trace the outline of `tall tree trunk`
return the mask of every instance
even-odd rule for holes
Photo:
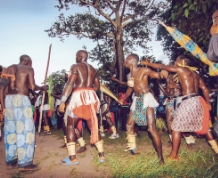
[[[124,45],[122,37],[123,33],[122,35],[122,29],[118,29],[118,30],[115,35],[115,40],[116,56],[116,60],[117,64],[116,64],[118,72],[117,71],[119,79],[119,80],[123,81],[124,79],[124,58],[123,43]]]

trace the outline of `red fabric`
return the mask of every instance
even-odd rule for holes
[[[91,119],[92,126],[91,127],[91,138],[90,143],[93,144],[97,143],[99,141],[98,132],[98,120],[96,115],[99,103],[97,102],[99,101],[96,94],[95,98],[96,102],[94,103],[89,105],[85,105],[84,102],[85,100],[86,102],[86,98],[83,98],[86,96],[80,96],[81,101],[83,102],[83,105],[80,106],[75,108],[72,110],[75,115],[80,118],[87,120]],[[80,90],[95,90],[92,88],[78,88],[74,90],[74,92]]]
[[[125,94],[126,93],[120,93],[119,96],[119,100],[123,98],[124,98]],[[123,103],[123,105],[127,105],[129,103],[125,100]]]
[[[206,134],[208,132],[209,126],[210,116],[208,107],[205,101],[201,96],[200,99],[202,106],[204,110],[204,113],[202,121],[202,130],[200,130],[196,132],[198,135],[202,134]]]
[[[48,117],[50,118],[52,115],[52,110],[50,110],[52,109],[48,110]]]

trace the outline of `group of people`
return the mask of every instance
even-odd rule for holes
[[[181,133],[184,133],[188,143],[194,142],[189,133],[194,132],[205,135],[214,152],[218,155],[218,145],[209,128],[210,118],[209,111],[211,108],[208,89],[201,77],[197,73],[195,68],[189,66],[189,60],[186,56],[181,55],[176,58],[175,63],[167,66],[162,64],[151,63],[148,59],[141,61],[141,67],[139,67],[139,56],[136,54],[129,54],[125,60],[124,66],[130,70],[128,82],[119,81],[128,87],[124,96],[117,101],[121,106],[132,95],[132,102],[126,125],[127,135],[127,143],[130,153],[134,155],[139,153],[136,143],[136,133],[135,124],[142,126],[147,125],[160,163],[163,164],[164,160],[162,152],[162,142],[157,130],[155,121],[156,111],[159,104],[155,98],[149,87],[149,77],[159,79],[166,79],[166,87],[159,86],[167,98],[165,103],[166,107],[166,115],[169,135],[172,145],[172,149],[168,158],[174,160],[179,160],[179,150],[181,139]],[[100,87],[99,77],[93,66],[87,63],[88,54],[85,50],[81,50],[76,53],[76,64],[72,65],[63,90],[58,96],[52,95],[60,100],[57,106],[57,114],[64,119],[65,148],[66,146],[69,156],[61,161],[61,165],[75,165],[80,163],[75,154],[86,151],[85,142],[78,127],[81,123],[82,119],[85,120],[91,132],[90,143],[96,146],[98,153],[99,162],[104,162],[105,158],[103,142],[100,132],[102,129],[102,124],[99,125],[97,114],[100,110],[101,117],[107,121],[113,133],[110,138],[119,138],[117,130],[110,120],[110,116],[108,112],[108,106],[101,107],[110,103],[110,99],[104,93],[100,99],[96,94]],[[48,87],[35,85],[34,71],[31,58],[27,55],[21,55],[19,64],[14,64],[8,67],[1,73],[0,88],[0,102],[4,117],[4,141],[6,157],[6,163],[9,169],[14,167],[18,164],[19,170],[26,171],[39,170],[38,166],[33,164],[33,158],[35,147],[35,128],[33,120],[33,115],[31,103],[29,97],[29,92],[37,90],[46,91]],[[80,150],[75,150],[76,140],[80,143]],[[218,15],[214,19],[214,23],[218,25]],[[45,128],[49,134],[50,129]],[[159,69],[159,73],[158,71],[151,69]],[[203,95],[200,95],[200,89]],[[46,106],[44,110],[47,111]]]

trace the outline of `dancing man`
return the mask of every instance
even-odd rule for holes
[[[195,72],[190,69],[189,64],[189,60],[182,55],[178,56],[175,62],[175,66],[166,66],[162,64],[157,64],[151,63],[147,60],[141,62],[142,65],[146,65],[157,69],[161,69],[177,73],[178,77],[182,90],[182,101],[176,111],[174,119],[172,123],[172,150],[168,158],[175,160],[179,160],[178,152],[181,140],[181,132],[196,132],[199,134],[206,134],[208,141],[212,147],[212,148],[218,155],[218,148],[217,144],[208,128],[209,128],[209,110],[211,107],[209,101],[209,94],[208,90],[201,77]],[[203,94],[204,98],[199,95],[199,88],[201,89]]]
[[[155,117],[156,108],[157,108],[159,104],[155,99],[153,95],[149,92],[148,81],[148,77],[156,78],[160,78],[160,73],[155,72],[148,68],[138,68],[139,56],[136,54],[130,54],[126,59],[124,63],[125,67],[129,68],[131,73],[131,78],[127,83],[129,87],[123,99],[120,100],[121,103],[127,99],[131,95],[134,89],[135,94],[130,110],[129,117],[126,125],[127,131],[127,138],[131,153],[134,154],[138,153],[136,145],[136,135],[134,129],[135,123],[141,126],[148,125],[148,130],[150,133],[154,142],[154,147],[157,152],[160,163],[164,163],[162,152],[162,145],[161,140],[156,128]]]
[[[164,103],[165,106],[166,104],[166,118],[168,130],[169,137],[170,139],[169,144],[171,147],[172,143],[172,132],[171,127],[173,119],[174,118],[177,106],[177,102],[178,103],[182,102],[180,101],[182,94],[181,88],[178,79],[177,81],[176,73],[170,73],[166,72],[164,73],[167,75],[163,76],[166,80],[167,85],[165,90],[164,88],[160,83],[159,85],[160,89],[161,89],[166,97],[167,97]],[[189,133],[187,132],[183,134],[188,148],[192,148],[192,144],[196,143],[195,142],[195,138]]]
[[[103,142],[98,131],[98,123],[96,114],[100,106],[100,102],[97,96],[96,91],[98,91],[100,87],[99,79],[96,71],[91,65],[87,63],[88,53],[83,50],[79,50],[76,55],[76,62],[78,63],[71,66],[71,73],[65,86],[61,98],[61,103],[58,109],[60,112],[64,112],[65,102],[74,88],[71,98],[71,100],[69,105],[69,109],[67,121],[67,147],[69,155],[70,156],[60,162],[64,165],[75,165],[79,163],[76,157],[75,147],[75,143],[76,139],[75,129],[79,120],[83,119],[87,120],[87,124],[91,131],[91,144],[95,144],[97,148],[98,152],[98,157],[100,162],[104,162],[105,159],[104,154],[103,146]]]

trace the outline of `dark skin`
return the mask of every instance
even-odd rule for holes
[[[112,127],[113,126],[113,122],[112,124],[110,117],[109,118],[106,114],[109,112],[110,108],[109,108],[111,101],[111,97],[107,96],[109,95],[104,94],[104,101],[107,101],[108,105],[108,106],[105,112],[103,114],[102,112],[102,117],[105,117],[107,122],[109,125],[109,127]]]
[[[178,74],[179,79],[182,90],[182,94],[185,95],[193,94],[197,94],[199,93],[199,89],[201,89],[205,100],[208,105],[209,109],[211,108],[209,101],[209,92],[206,86],[201,78],[197,73],[192,71],[185,67],[179,67],[178,64],[182,64],[182,61],[179,56],[176,60],[175,65],[176,66],[166,66],[162,64],[157,64],[151,63],[147,60],[148,61],[141,61],[142,66],[143,65],[147,65],[153,68],[159,69],[166,70],[170,72],[173,72]],[[178,153],[181,140],[181,133],[173,130],[172,133],[172,150],[169,156],[168,157],[173,160],[179,160],[179,158]],[[207,132],[206,136],[208,140],[213,140],[213,138],[212,134],[208,131],[208,134]]]
[[[4,111],[5,106],[4,105],[4,99],[8,90],[8,88],[7,86],[0,86],[0,102],[2,106],[2,107]],[[16,68],[17,64],[14,64],[10,66],[5,69],[4,72],[5,74],[9,74],[14,75],[15,71],[15,66]],[[11,81],[10,83],[10,87],[9,88],[14,88],[14,82]],[[25,65],[26,65],[26,61],[24,62],[25,61],[21,62]]]
[[[182,94],[181,89],[179,83],[177,83],[173,81],[173,76],[176,74],[174,73],[169,74],[167,73],[168,74],[163,77],[167,79],[166,80],[167,85],[165,90],[162,85],[159,84],[160,89],[163,91],[164,95],[168,97],[179,96]],[[168,129],[168,133],[171,134],[172,134],[171,126],[173,119],[173,117],[170,112],[168,107],[166,107],[166,116]]]
[[[71,71],[71,75],[70,75],[63,91],[62,96],[68,97],[71,93],[73,88],[92,88],[96,91],[98,91],[100,87],[100,84],[98,76],[96,71],[91,65],[87,63],[88,54],[84,51],[83,52],[82,50],[77,52],[76,56],[76,60],[77,64],[72,65],[70,71]],[[75,128],[77,127],[78,121],[83,118],[72,118],[68,115],[67,126],[67,142],[75,142],[76,140]],[[63,103],[62,102],[58,109],[59,112],[64,112],[65,104]],[[78,159],[76,159],[76,155],[70,155],[69,157],[72,162],[74,162]],[[89,129],[91,129],[92,125],[90,118],[87,122]],[[103,153],[99,153],[99,155],[100,159],[104,159],[104,153],[102,152]],[[101,139],[100,134],[98,134],[98,141],[102,140]],[[62,163],[66,163],[63,160]]]
[[[32,63],[31,59],[29,57],[25,57],[24,60],[17,65],[17,68],[14,67],[10,69],[12,74],[15,75],[15,81],[10,81],[10,84],[8,88],[8,94],[19,94],[27,96],[29,96],[29,89],[34,90],[40,89],[44,90],[44,87],[39,87],[35,84],[34,73],[34,69],[31,67]],[[37,166],[38,165],[31,165],[24,167],[23,170],[28,170],[33,169],[31,170],[38,169]],[[16,90],[14,90],[15,87]],[[13,88],[12,87],[13,85]]]
[[[84,147],[80,147],[79,151],[78,149],[76,153],[79,154],[81,154],[85,152],[87,148],[85,147],[87,146],[82,146]],[[53,98],[61,99],[61,91],[58,91],[57,94],[55,94],[51,93],[51,96],[55,97]],[[77,139],[78,139],[82,137],[82,135],[78,129],[76,128],[75,127],[75,132]],[[63,129],[64,135],[67,135],[67,129],[64,123],[63,124]],[[63,145],[59,148],[66,148],[67,147],[65,143],[64,145]]]
[[[160,74],[151,70],[152,69],[146,68],[140,68],[137,66],[138,62],[138,59],[131,55],[130,55],[126,58],[125,63],[124,62],[125,67],[129,68],[131,73],[131,76],[137,80],[134,80],[134,87],[132,88],[128,88],[124,98],[119,101],[122,103],[131,95],[133,91],[135,92],[136,96],[143,95],[149,92],[148,81],[148,77],[156,78],[160,78]],[[146,115],[148,127],[148,131],[149,131],[152,137],[154,144],[155,149],[157,152],[160,163],[164,163],[164,161],[162,153],[162,145],[160,137],[157,131],[156,126],[154,112],[154,108],[148,107],[146,111]],[[128,120],[126,125],[127,133],[133,135],[135,134],[134,128],[135,124],[132,114],[130,111]]]

